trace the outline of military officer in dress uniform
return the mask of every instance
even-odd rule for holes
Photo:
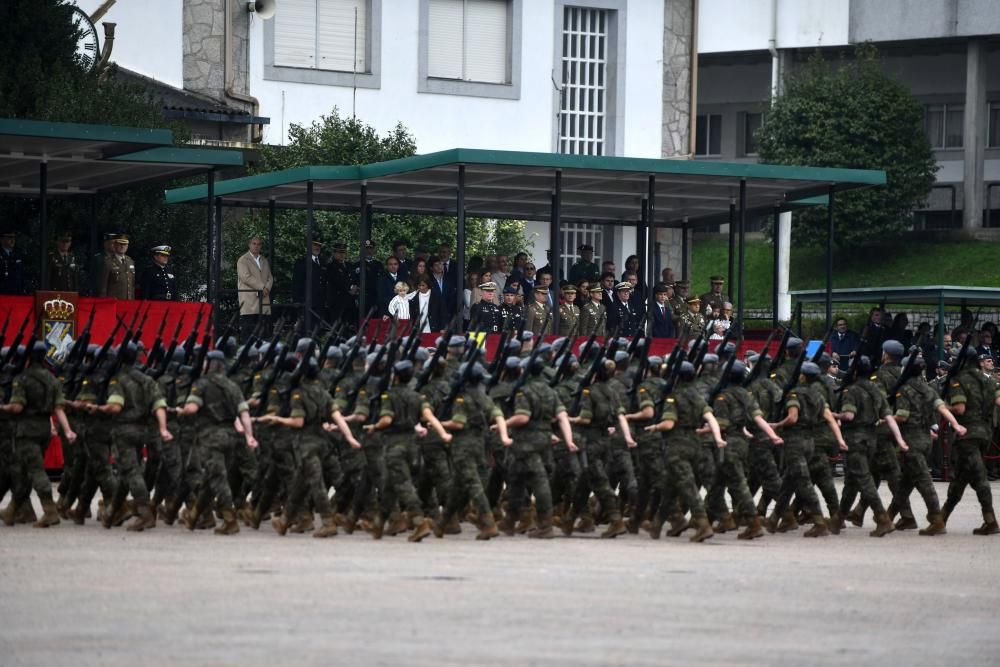
[[[470,312],[470,322],[476,323],[478,329],[487,333],[499,333],[503,324],[503,315],[495,300],[497,286],[495,282],[490,281],[477,285],[482,294],[481,300],[472,306]]]
[[[326,267],[328,291],[327,296],[327,307],[331,323],[335,324],[343,318],[357,321],[356,308],[354,304],[354,297],[357,292],[357,288],[351,286],[351,275],[346,262],[346,244],[342,242],[333,243],[332,256]]]
[[[690,285],[690,281],[686,280],[675,281],[673,286],[674,290],[674,295],[670,298],[669,303],[672,310],[673,318],[675,322],[680,322],[688,309],[687,302]]]
[[[128,236],[120,234],[114,239],[113,248],[113,253],[105,258],[98,296],[103,297],[110,297],[125,300],[131,300],[135,298],[135,265],[133,259],[127,255],[129,244]]]
[[[559,329],[558,334],[561,336],[568,336],[572,330],[576,330],[580,319],[580,308],[575,304],[575,300],[577,292],[576,286],[571,283],[567,283],[561,288],[562,294],[562,301],[559,306]]]
[[[548,298],[549,288],[542,285],[536,285],[533,291],[534,297],[534,301],[525,307],[525,318],[524,331],[532,333],[536,337],[540,336],[543,328],[551,316],[551,312],[547,302]]]
[[[503,290],[503,302],[500,306],[500,310],[503,321],[502,328],[510,326],[515,328],[524,316],[524,310],[522,305],[518,301],[518,291],[516,287],[509,285]]]
[[[16,247],[16,235],[14,231],[7,231],[0,235],[0,294],[15,295],[25,294],[23,271],[24,257],[20,249]]]
[[[698,296],[692,296],[687,299],[687,308],[682,314],[679,321],[679,336],[695,337],[704,331],[705,325],[704,317],[700,314],[701,300]]]
[[[167,301],[178,300],[178,295],[175,276],[167,265],[170,257],[171,247],[167,245],[162,245],[152,248],[152,264],[144,269],[140,277],[139,285],[142,298],[146,300],[163,300]]]
[[[603,291],[598,284],[589,293],[590,297],[589,301],[581,307],[579,336],[588,336],[595,334],[600,337],[604,337],[606,330],[606,310],[603,304]]]
[[[636,333],[640,319],[633,305],[630,301],[633,287],[629,281],[621,281],[614,287],[615,299],[608,313],[607,329],[612,330],[617,329],[620,336],[630,337]]]
[[[55,248],[48,253],[49,289],[56,291],[79,291],[79,273],[75,258],[71,250],[72,234],[68,231],[60,234],[57,238]]]
[[[724,279],[721,275],[714,275],[710,277],[711,289],[701,296],[701,312],[706,318],[710,317],[714,319],[720,316],[723,311],[725,303],[730,302],[729,296],[723,293]]]

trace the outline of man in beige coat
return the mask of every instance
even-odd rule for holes
[[[240,327],[242,339],[246,340],[259,323],[261,316],[266,317],[270,315],[271,293],[273,285],[273,278],[268,260],[261,254],[262,238],[255,236],[249,240],[249,251],[240,257],[237,262],[237,270],[240,307]]]

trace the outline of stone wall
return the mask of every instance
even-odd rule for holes
[[[249,110],[249,105],[225,97],[225,50],[229,45],[225,45],[225,16],[226,0],[184,0],[183,23],[183,66],[184,88],[213,98],[226,105]],[[237,92],[247,92],[247,40],[250,15],[244,2],[232,0],[230,4],[232,13],[234,87]]]

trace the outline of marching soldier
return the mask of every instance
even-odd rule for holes
[[[165,245],[160,245],[152,248],[152,264],[144,269],[140,277],[139,285],[141,297],[145,300],[162,300],[167,301],[178,300],[179,296],[177,292],[175,276],[167,266],[171,251],[171,246]]]
[[[77,291],[79,287],[79,273],[75,258],[71,250],[72,236],[71,232],[64,232],[57,236],[56,247],[48,252],[49,289],[56,291]]]
[[[534,289],[534,301],[525,308],[525,316],[524,331],[532,333],[536,337],[540,335],[544,327],[551,316],[551,312],[547,302],[549,288],[538,284]]]
[[[580,328],[579,335],[588,337],[593,334],[602,337],[605,335],[606,325],[606,310],[603,304],[603,293],[601,289],[597,288],[590,291],[590,301],[581,308],[580,318]]]
[[[571,283],[562,286],[562,302],[559,307],[559,329],[558,334],[561,336],[568,336],[572,330],[576,329],[581,316],[580,309],[575,303],[577,290],[575,285]]]
[[[730,302],[730,298],[722,292],[724,284],[724,278],[720,275],[714,275],[710,277],[711,287],[709,291],[701,295],[701,313],[706,317],[716,318],[723,312],[724,304]]]
[[[635,334],[638,327],[639,318],[630,299],[633,287],[631,283],[624,281],[615,285],[615,299],[607,315],[607,329],[612,330],[617,329],[619,336],[629,337]]]
[[[135,265],[133,259],[127,255],[129,244],[128,236],[120,233],[113,241],[113,254],[105,256],[99,288],[98,296],[127,300],[135,299]]]
[[[500,308],[494,301],[498,285],[491,281],[477,285],[483,294],[480,302],[473,305],[470,311],[470,321],[476,324],[479,329],[489,333],[500,333],[504,320]]]

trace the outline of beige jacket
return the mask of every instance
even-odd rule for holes
[[[260,303],[258,295],[255,291],[241,291],[245,290],[265,290],[271,291],[273,287],[273,278],[268,260],[264,255],[259,255],[260,267],[258,269],[257,263],[248,251],[238,259],[237,264],[238,287],[239,291],[238,298],[241,304],[240,314],[245,315],[270,314],[270,308],[271,300],[269,295],[264,298],[263,310],[260,309]]]

